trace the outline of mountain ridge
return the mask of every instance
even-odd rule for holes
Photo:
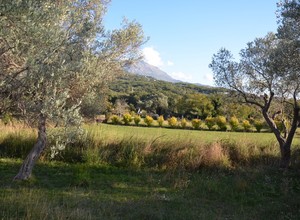
[[[139,61],[137,62],[132,64],[125,67],[125,71],[131,74],[133,74],[145,76],[149,76],[155,79],[174,83],[181,82],[180,80],[177,80],[173,78],[165,72],[160,69],[157,67],[147,63],[148,62],[143,61]]]

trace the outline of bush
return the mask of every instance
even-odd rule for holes
[[[226,117],[222,116],[218,116],[216,119],[216,123],[221,131],[226,131],[227,129],[227,124]]]
[[[135,115],[137,116],[134,116],[134,122],[137,127],[139,123],[140,123],[141,119],[142,118],[138,115]]]
[[[177,125],[177,118],[176,117],[172,117],[168,119],[168,124],[173,128],[175,128]]]
[[[112,124],[116,124],[115,125],[120,123],[120,119],[117,115],[113,115],[112,114],[111,119]]]
[[[158,117],[157,121],[160,127],[162,127],[164,122],[164,117],[162,115]]]
[[[245,131],[250,131],[251,127],[251,125],[249,121],[247,120],[243,120],[242,124]]]
[[[187,121],[184,117],[181,121],[181,126],[182,128],[186,128],[187,124]]]
[[[215,124],[215,118],[211,117],[207,117],[205,120],[205,123],[209,130],[213,130],[212,129]]]
[[[128,113],[125,113],[123,116],[123,121],[125,125],[129,125],[132,120],[132,116]]]
[[[201,124],[201,120],[199,119],[193,119],[192,121],[192,125],[194,129],[199,129]]]
[[[255,120],[254,122],[254,126],[257,132],[260,132],[264,125],[264,122],[261,120]]]
[[[151,126],[154,120],[152,117],[147,115],[144,119],[144,123],[145,122],[147,126]]]
[[[239,120],[234,116],[232,117],[231,118],[229,122],[230,125],[232,130],[235,131],[239,130],[238,129],[239,124]]]

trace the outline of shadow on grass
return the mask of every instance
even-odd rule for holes
[[[38,163],[34,170],[33,179],[23,182],[12,182],[12,178],[17,172],[21,164],[21,160],[0,159],[0,214],[5,219],[15,218],[28,219],[158,219],[264,219],[268,218],[277,219],[297,219],[300,214],[300,173],[298,169],[283,171],[279,170],[277,165],[279,158],[272,157],[263,158],[251,158],[246,165],[229,168],[215,167],[202,167],[192,172],[184,170],[162,171],[128,169],[102,165],[94,166],[83,164],[70,164],[59,162]]]

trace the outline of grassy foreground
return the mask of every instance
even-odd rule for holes
[[[272,134],[190,131],[153,128],[142,128],[119,126],[100,125],[88,126],[89,134],[85,140],[73,147],[74,151],[69,149],[58,157],[58,161],[49,160],[46,154],[35,168],[33,177],[30,181],[22,182],[12,182],[13,177],[17,172],[23,160],[17,158],[22,158],[26,152],[27,147],[34,141],[35,132],[28,130],[3,130],[0,136],[0,150],[2,157],[0,161],[0,219],[299,219],[300,213],[300,171],[296,162],[293,169],[286,171],[280,171],[277,166],[278,156],[278,150]],[[297,153],[298,139],[296,137],[294,145]],[[16,150],[23,145],[24,149],[20,151]],[[8,145],[14,149],[9,152]],[[71,161],[74,156],[78,158]]]
[[[20,166],[20,161],[8,159],[0,159],[0,213],[1,219],[299,219],[300,211],[300,179],[299,172],[291,171],[285,173],[272,168],[263,167],[228,170],[201,169],[197,172],[191,173],[178,171],[170,172],[157,172],[146,170],[140,171],[109,166],[88,166],[81,164],[71,164],[50,162],[38,164],[35,170],[35,176],[31,181],[19,183],[10,181]]]

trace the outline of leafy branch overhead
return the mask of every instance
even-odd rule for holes
[[[11,112],[25,118],[33,125],[39,127],[39,139],[30,154],[40,152],[46,147],[47,137],[46,122],[50,121],[61,126],[79,125],[81,121],[80,107],[85,95],[103,86],[119,72],[124,65],[140,58],[139,48],[145,41],[141,27],[138,23],[126,21],[120,29],[111,31],[106,31],[103,25],[103,18],[105,14],[108,1],[93,0],[85,1],[78,0],[72,1],[14,1],[6,0],[1,4],[0,13],[1,28],[0,33],[0,94],[2,101],[0,107],[0,112]],[[39,157],[28,157],[25,161],[27,168],[21,169],[16,178],[24,179],[29,178],[34,161]]]

